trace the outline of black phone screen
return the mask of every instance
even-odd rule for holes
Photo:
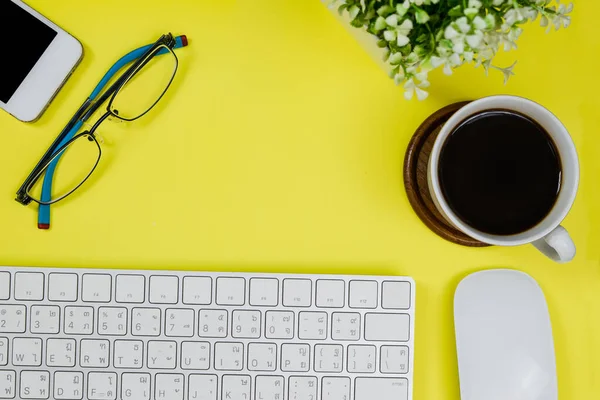
[[[6,45],[0,55],[0,101],[7,103],[14,94],[57,35],[57,32],[20,7],[10,0],[0,0],[0,35]]]

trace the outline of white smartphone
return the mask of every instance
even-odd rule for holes
[[[1,50],[0,65],[0,107],[21,121],[30,122],[37,120],[66,81],[83,57],[83,48],[79,41],[36,11],[19,0],[0,0],[0,34],[5,40],[6,46]]]

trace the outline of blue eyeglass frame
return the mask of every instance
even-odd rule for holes
[[[93,114],[101,104],[93,104],[104,90],[113,77],[124,67],[133,62],[137,61],[155,47],[156,43],[135,49],[119,59],[107,72],[71,120],[59,135],[57,139],[52,145],[47,154],[53,155],[55,151],[63,146],[68,142],[76,135],[83,125]],[[58,162],[62,154],[59,154],[48,166],[44,175],[44,180],[42,186],[41,201],[46,202],[50,202],[51,198],[53,177]],[[50,204],[39,204],[38,215],[38,229],[49,229],[50,225]],[[174,44],[172,49],[182,48],[188,45],[187,37],[184,35],[174,37]],[[25,184],[17,191],[17,201],[25,205],[29,204],[32,199],[23,196]],[[156,56],[168,54],[169,50],[163,49],[158,52]],[[42,162],[41,160],[38,167]]]

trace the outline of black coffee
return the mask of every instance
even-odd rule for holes
[[[470,117],[461,123],[447,139],[441,153],[438,170],[442,191],[447,202],[456,215],[473,228],[489,234],[506,235],[521,233],[537,225],[552,209],[559,193],[561,182],[561,165],[555,145],[550,137],[539,124],[524,115],[504,110],[491,110]]]

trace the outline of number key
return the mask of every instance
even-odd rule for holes
[[[292,339],[294,336],[294,313],[291,311],[267,311],[265,317],[266,323],[265,330],[266,328],[265,337],[271,339]]]
[[[232,336],[238,338],[259,338],[261,333],[261,316],[260,311],[241,310],[233,311],[232,320]]]
[[[25,332],[26,312],[25,306],[21,305],[0,305],[0,333],[21,333]]]
[[[137,336],[160,336],[161,316],[161,310],[157,308],[133,308],[132,313],[132,335]]]
[[[165,336],[191,337],[194,335],[194,318],[195,312],[191,309],[166,309],[165,330]]]
[[[67,334],[77,334],[81,335],[88,334],[92,334],[93,331],[94,311],[93,307],[67,306],[65,309],[64,332]]]

